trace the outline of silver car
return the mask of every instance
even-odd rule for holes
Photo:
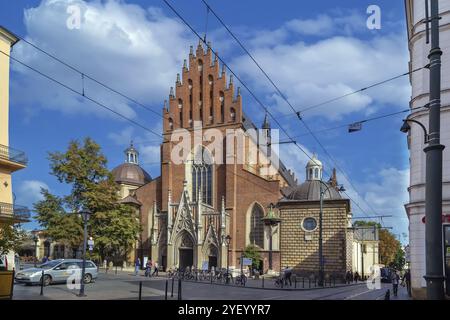
[[[35,268],[24,269],[17,273],[15,277],[16,282],[28,284],[41,284],[42,271],[44,271],[44,285],[46,286],[52,283],[65,283],[70,276],[74,274],[73,270],[81,271],[83,260],[79,259],[60,259],[49,261]],[[84,283],[90,283],[92,280],[97,278],[98,272],[97,266],[91,261],[87,259],[85,269]]]

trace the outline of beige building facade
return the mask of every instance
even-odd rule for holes
[[[6,29],[0,26],[0,228],[8,228],[17,223],[26,221],[29,216],[28,211],[25,207],[17,206],[14,202],[12,188],[12,173],[25,168],[27,163],[27,159],[24,153],[14,149],[9,146],[9,95],[10,55],[12,48],[19,40],[16,36]],[[10,251],[6,256],[8,268],[11,271],[15,266],[14,252]]]

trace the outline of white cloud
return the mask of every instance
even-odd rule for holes
[[[266,47],[254,48],[252,52],[256,59],[287,97],[296,110],[301,110],[311,105],[349,93],[377,82],[405,72],[407,68],[407,46],[398,46],[404,40],[403,36],[391,35],[390,36],[378,37],[366,41],[351,37],[338,36],[322,40],[309,44],[303,42],[285,43],[279,43],[270,48]],[[360,93],[359,93],[320,107],[305,113],[309,116],[320,115],[332,120],[340,119],[344,115],[369,108],[377,107],[381,104],[391,104],[403,107],[408,103],[410,89],[406,77]],[[292,112],[289,107],[278,95],[270,84],[248,57],[242,56],[233,60],[232,65],[241,74],[252,82],[252,87],[257,88],[271,99],[278,112],[287,114]]]
[[[43,0],[39,6],[25,10],[24,24],[27,30],[27,39],[95,78],[147,105],[155,105],[155,111],[160,113],[162,100],[168,95],[169,86],[174,83],[176,73],[180,72],[183,60],[187,55],[192,38],[181,23],[174,19],[166,17],[160,9],[154,8],[144,9],[140,6],[114,0],[88,2],[80,0]],[[14,63],[14,70],[24,76],[14,79],[12,88],[15,101],[20,105],[52,109],[71,114],[89,114],[94,113],[103,115],[108,113],[77,96],[20,66]],[[51,75],[64,83],[81,91],[81,77],[75,72],[61,65],[24,43],[19,43],[14,49],[13,56]],[[132,110],[130,103],[89,80],[85,80],[86,94],[95,99],[130,117],[134,117],[136,112]],[[69,30],[66,26],[66,21],[70,15],[66,12],[68,5],[80,5],[82,16],[80,29]]]
[[[22,205],[32,206],[36,202],[42,199],[41,188],[49,190],[49,188],[47,184],[41,181],[35,180],[26,180],[21,182],[15,193],[16,197],[17,197],[16,202],[17,204]]]

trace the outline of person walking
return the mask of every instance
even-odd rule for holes
[[[135,263],[135,276],[137,276],[139,272],[139,267],[140,269],[141,263],[139,258],[140,257],[136,258]]]
[[[354,280],[357,284],[360,277],[358,271],[356,271],[354,275]]]
[[[409,297],[413,296],[412,295],[411,290],[411,276],[410,269],[407,269],[402,279],[402,282],[406,284],[407,292]]]
[[[151,277],[151,272],[152,264],[151,260],[148,260],[145,267],[145,277]]]
[[[155,260],[154,265],[154,270],[152,274],[152,276],[158,276],[158,270],[159,272],[158,267],[159,267],[157,262]]]
[[[393,288],[393,295],[397,298],[398,288],[400,277],[395,269],[392,274],[392,279],[391,277]]]
[[[285,285],[287,285],[288,280],[289,282],[289,286],[292,286],[291,275],[292,277],[292,269],[287,266],[285,270],[284,277]]]

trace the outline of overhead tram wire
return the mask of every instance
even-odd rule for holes
[[[48,75],[18,59],[13,57],[6,53],[1,50],[0,49],[0,53],[8,57],[12,60],[20,64],[36,73],[49,80],[59,85],[72,92],[81,96],[90,101],[128,121],[137,126],[156,135],[160,138],[164,138],[160,134],[156,133],[150,129],[139,123],[129,118],[101,103],[89,97],[85,94],[84,96],[76,90],[68,86]],[[236,173],[232,173],[237,177],[241,178],[252,184],[256,185],[256,183],[252,180],[251,180],[244,176]],[[273,190],[267,187],[260,185],[258,185],[260,188],[264,189],[269,192],[272,192]]]
[[[251,54],[245,47],[242,43],[226,25],[223,21],[215,12],[209,5],[205,0],[202,0],[203,2],[210,10],[216,17],[219,21],[247,54],[274,87],[281,97],[287,103],[298,118],[320,146],[326,154],[332,161],[337,169],[341,172],[358,195],[375,214],[376,212],[366,200],[360,195],[348,176],[338,165],[336,161],[326,149],[309,127],[306,123],[301,116],[300,112],[296,110],[274,82],[263,69],[256,60]],[[307,108],[309,110],[319,106],[339,99],[352,94],[363,91],[396,79],[414,72],[418,71],[426,67],[421,67],[403,74],[390,78],[348,94],[330,100]],[[344,192],[347,196],[349,195]],[[302,110],[305,111],[306,109]]]
[[[222,25],[236,42],[238,43],[241,48],[250,58],[264,75],[277,91],[278,93],[293,110],[298,114],[338,100],[343,98],[372,88],[386,83],[397,79],[428,67],[428,66],[418,68],[390,78],[381,81],[368,86],[346,94],[312,105],[306,107],[301,110],[296,110],[281,91],[279,88],[244,45],[243,44],[228,27],[220,17],[211,7],[206,0],[202,0],[202,1],[210,12],[214,13],[213,14]]]
[[[255,100],[263,109],[274,121],[292,143],[294,143],[300,151],[306,155],[311,161],[313,158],[294,140],[267,108],[256,96],[250,88],[241,79],[211,47],[204,40],[200,35],[181,15],[167,0],[163,0],[164,2],[179,18],[198,38],[201,41],[213,52],[222,63],[230,72],[242,85],[250,94]],[[358,208],[366,215],[368,215],[355,200],[350,197],[345,191],[344,193],[351,201],[355,203]],[[323,171],[328,174],[326,170]]]
[[[81,96],[86,99],[103,108],[126,120],[143,129],[161,138],[163,137],[151,129],[132,119],[116,111],[102,103],[88,96],[84,92],[80,92],[48,75],[42,72],[18,59],[13,57],[1,50],[0,52],[14,61],[31,70],[45,78],[63,87],[72,92]]]
[[[79,74],[82,78],[83,81],[85,77],[86,78],[101,86],[110,91],[126,99],[142,108],[159,116],[161,116],[157,111],[153,110],[154,108],[149,107],[114,88],[87,74],[79,69],[59,58],[55,55],[43,49],[31,42],[20,36],[17,36],[19,39],[37,50],[58,62],[75,72]]]

